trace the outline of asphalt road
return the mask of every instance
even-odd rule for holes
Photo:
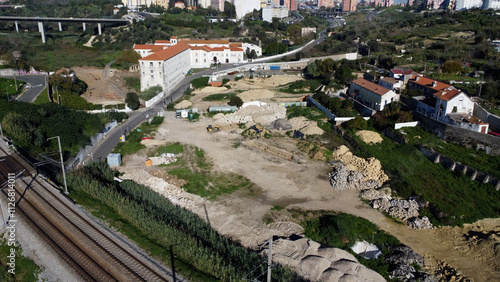
[[[108,133],[106,137],[92,150],[93,154],[85,159],[86,162],[91,158],[95,160],[98,159],[106,159],[107,156],[120,141],[120,137],[122,134],[126,134],[147,120],[146,116],[151,117],[155,116],[158,112],[163,110],[164,101],[162,99],[149,109],[140,109],[134,112],[129,118],[129,119]],[[172,93],[166,95],[165,102],[169,103],[174,102],[181,98],[187,88],[190,84],[191,80],[195,79],[204,75],[212,74],[213,70],[204,70],[206,71],[199,72],[185,78],[176,88]]]
[[[41,93],[45,86],[45,75],[21,75],[16,77],[17,80],[26,82],[30,84],[32,88],[26,89],[25,89],[24,93],[17,97],[17,101],[32,103],[38,96]],[[5,78],[13,79],[15,77],[11,76],[6,76]]]

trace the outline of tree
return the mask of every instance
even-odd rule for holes
[[[139,108],[140,103],[138,95],[134,92],[129,92],[126,94],[126,98],[125,101],[130,109],[135,110]]]
[[[301,26],[297,24],[295,24],[287,27],[286,32],[288,38],[295,43],[297,42],[300,37],[301,39]]]
[[[443,64],[442,71],[445,73],[449,73],[456,74],[462,71],[462,66],[459,62],[452,60],[448,60]]]
[[[118,65],[125,66],[129,66],[133,64],[137,64],[139,59],[142,57],[136,52],[132,50],[125,50],[123,51],[122,51],[116,61],[117,66]]]
[[[233,96],[228,103],[228,105],[235,106],[238,108],[240,108],[243,104],[243,102],[241,98],[237,96]]]
[[[224,12],[226,16],[233,19],[234,18],[236,18],[236,10],[234,5],[227,1],[225,1],[224,6]]]

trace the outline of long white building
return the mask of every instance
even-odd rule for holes
[[[457,0],[455,6],[455,10],[465,10],[475,8],[481,8],[483,5],[483,0]]]
[[[206,68],[213,64],[232,64],[243,63],[245,60],[244,53],[248,51],[255,50],[258,56],[262,56],[262,49],[256,45],[245,43],[231,43],[227,40],[184,40],[180,41],[174,36],[169,40],[158,40],[153,44],[134,44],[133,50],[142,56],[139,63],[141,78],[141,92],[153,86],[161,86],[165,92],[169,92],[178,84],[191,68]]]

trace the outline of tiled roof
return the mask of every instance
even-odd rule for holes
[[[171,44],[170,40],[157,40],[156,39],[155,44]]]
[[[206,52],[210,52],[211,50],[211,48],[205,45],[206,46],[191,46],[191,50],[202,50]]]
[[[445,101],[449,100],[462,91],[456,89],[452,85],[445,83],[429,78],[421,76],[414,76],[410,81],[415,84],[420,85],[432,91],[434,96]]]
[[[203,45],[210,44],[229,44],[229,40],[184,40],[180,41],[189,44],[205,44]]]
[[[236,51],[234,52],[241,51],[245,51],[241,48],[233,47],[228,48],[231,50],[229,51]]]
[[[395,84],[399,82],[401,80],[394,79],[396,78],[388,77],[382,77],[384,78],[379,79],[383,81],[391,84]]]
[[[229,47],[242,47],[242,43],[229,43]]]
[[[133,49],[136,50],[150,50],[154,48],[157,48],[157,46],[150,44],[134,44]]]
[[[181,42],[166,49],[164,49],[148,56],[141,59],[139,60],[150,61],[164,61],[190,48],[190,46],[186,44]]]
[[[413,72],[413,70],[409,70],[397,69],[391,69],[390,71],[395,74],[406,75],[411,75]]]
[[[355,79],[352,83],[356,84],[364,88],[381,96],[382,96],[389,92],[390,90],[381,86],[366,80],[362,78]]]

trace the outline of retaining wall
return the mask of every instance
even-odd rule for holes
[[[431,149],[427,148],[423,146],[419,146],[418,148],[420,152],[430,160],[435,163],[439,163],[444,167],[452,171],[461,173],[467,176],[473,180],[481,182],[485,184],[493,184],[498,192],[500,189],[500,181],[496,178],[478,170],[473,167],[462,164],[435,151]]]

